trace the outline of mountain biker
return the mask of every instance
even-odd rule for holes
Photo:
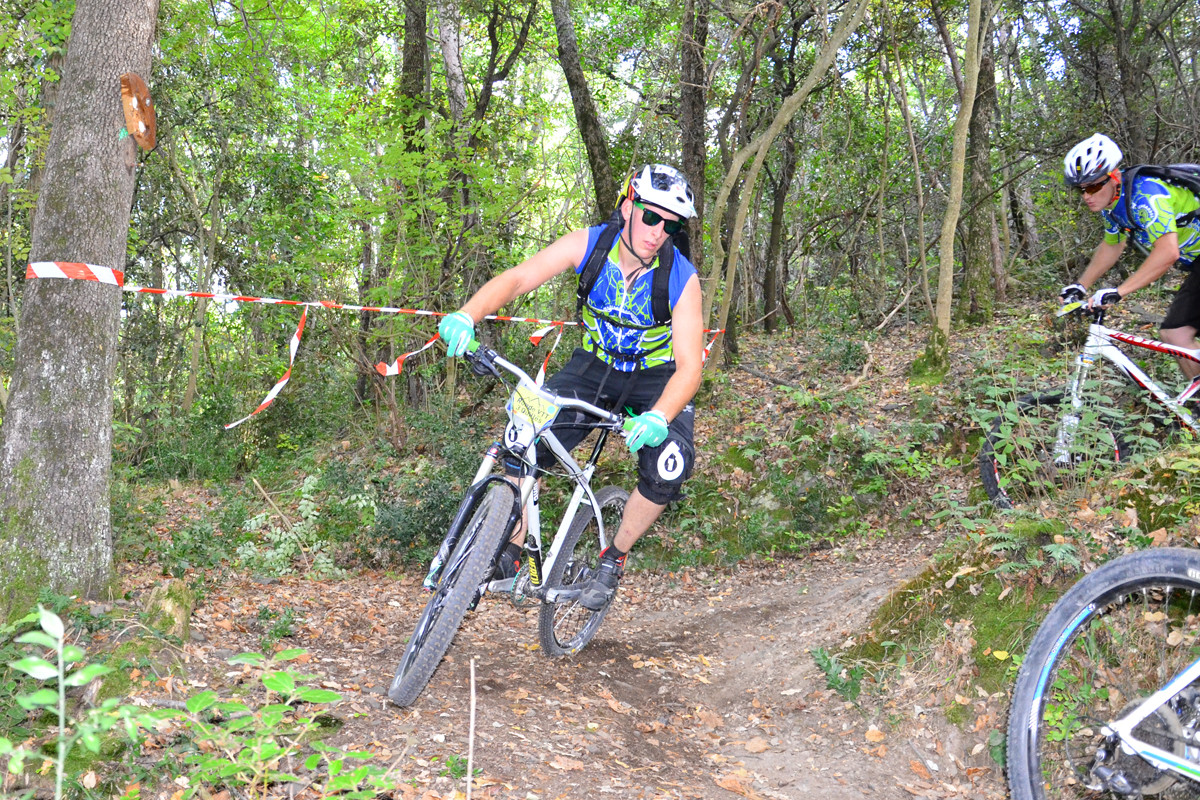
[[[1132,238],[1136,248],[1147,255],[1141,266],[1118,286],[1099,289],[1088,300],[1088,308],[1111,305],[1162,277],[1174,264],[1189,273],[1160,326],[1161,338],[1167,343],[1186,348],[1197,348],[1196,334],[1200,328],[1200,271],[1192,270],[1200,253],[1200,219],[1193,218],[1180,225],[1176,220],[1200,208],[1200,198],[1187,189],[1149,175],[1136,175],[1132,186],[1123,186],[1119,166],[1123,152],[1108,136],[1098,133],[1074,146],[1064,158],[1065,183],[1079,190],[1089,210],[1100,213],[1105,223],[1105,235],[1078,282],[1064,287],[1060,293],[1062,301],[1083,300],[1089,287],[1113,267]],[[1200,363],[1178,358],[1184,376],[1191,380],[1200,374]],[[1122,191],[1129,193],[1125,202],[1120,202]]]
[[[589,610],[600,610],[612,598],[621,577],[627,553],[656,520],[668,502],[679,497],[682,484],[690,476],[694,460],[694,395],[700,385],[703,363],[703,330],[699,279],[693,266],[671,239],[695,213],[693,192],[684,176],[672,166],[648,163],[631,173],[618,202],[621,228],[581,311],[585,339],[564,368],[546,381],[546,388],[610,408],[629,408],[635,416],[625,443],[638,457],[639,484],[626,503],[620,526],[610,545],[601,553],[596,573],[584,586],[578,603]],[[570,232],[523,262],[490,279],[459,310],[443,318],[438,328],[452,358],[463,354],[479,320],[569,269],[581,272],[604,229],[604,224]],[[672,249],[669,287],[670,321],[656,322],[651,306],[654,275],[667,248]],[[524,537],[523,524],[499,558],[500,576],[514,575]],[[588,430],[561,417],[554,423],[556,436],[570,450],[585,438]],[[549,454],[539,450],[539,465],[550,465]]]

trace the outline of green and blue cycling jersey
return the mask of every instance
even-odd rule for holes
[[[583,348],[619,371],[628,372],[669,363],[674,360],[670,324],[655,324],[651,301],[654,270],[660,269],[656,261],[654,267],[641,273],[627,290],[623,274],[618,265],[619,236],[589,293],[581,314],[584,327]],[[676,248],[669,283],[669,306],[674,308],[687,282],[696,272],[692,264]],[[587,250],[576,272],[581,272],[591,253],[604,226],[598,225],[589,229]]]
[[[1200,256],[1200,219],[1194,220],[1183,226],[1177,226],[1177,218],[1200,208],[1200,200],[1189,190],[1173,186],[1158,178],[1138,175],[1130,189],[1129,203],[1124,201],[1119,196],[1113,206],[1101,212],[1105,225],[1105,243],[1118,244],[1129,236],[1139,249],[1147,252],[1159,237],[1171,232],[1177,232],[1179,246],[1179,257],[1177,265],[1190,270]]]

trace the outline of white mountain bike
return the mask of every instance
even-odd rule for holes
[[[1008,779],[1013,800],[1060,800],[1064,798],[1200,798],[1200,552],[1191,549],[1161,548],[1140,551],[1118,558],[1083,578],[1055,604],[1037,632],[1023,661],[1014,690],[1008,730]]]
[[[997,507],[1007,508],[1065,488],[1084,486],[1090,480],[1092,467],[1098,463],[1119,463],[1129,459],[1130,447],[1121,433],[1121,419],[1101,398],[1091,373],[1099,361],[1108,361],[1123,375],[1138,394],[1148,393],[1150,399],[1164,408],[1169,416],[1191,432],[1200,432],[1200,421],[1186,403],[1200,391],[1200,377],[1175,396],[1161,387],[1120,348],[1121,344],[1200,362],[1200,350],[1187,349],[1104,326],[1104,308],[1089,310],[1081,301],[1064,304],[1056,316],[1091,315],[1092,322],[1067,389],[1024,395],[992,422],[979,455],[980,478],[989,497]]]
[[[581,607],[577,599],[596,568],[599,556],[615,533],[629,493],[611,485],[594,492],[590,480],[610,432],[622,432],[628,423],[624,415],[542,389],[524,370],[474,341],[465,357],[476,375],[492,375],[506,382],[516,380],[506,408],[509,418],[502,441],[490,445],[423,582],[431,596],[409,640],[387,695],[397,706],[410,706],[428,683],[446,653],[467,611],[486,593],[505,592],[514,603],[540,602],[539,636],[542,649],[549,657],[578,653],[595,635],[612,602],[595,612]],[[547,445],[557,464],[549,472],[574,484],[574,489],[549,548],[543,548],[538,478],[545,473],[536,464],[537,442]],[[555,436],[549,425],[564,411],[577,412],[578,424],[599,431],[590,456],[581,467]],[[527,523],[524,563],[515,578],[491,580],[497,558],[524,514]],[[495,470],[503,462],[520,465],[520,476],[511,480]]]

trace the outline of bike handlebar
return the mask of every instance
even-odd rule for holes
[[[1073,315],[1089,315],[1093,317],[1093,321],[1097,323],[1102,323],[1104,315],[1106,311],[1106,307],[1101,307],[1089,308],[1086,301],[1073,301],[1062,304],[1055,314],[1056,318],[1060,318]]]
[[[632,421],[621,414],[608,411],[593,404],[576,398],[559,395],[540,386],[520,367],[505,359],[494,350],[483,345],[477,340],[472,339],[464,356],[475,374],[481,376],[491,375],[501,379],[500,369],[508,372],[518,379],[518,383],[544,400],[561,408],[567,408],[581,411],[626,432],[632,428]]]

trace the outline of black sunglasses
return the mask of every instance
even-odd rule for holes
[[[1107,177],[1104,180],[1084,186],[1078,186],[1076,187],[1080,194],[1088,195],[1092,195],[1097,193],[1105,187],[1111,178]]]
[[[652,227],[658,225],[661,221],[665,233],[669,235],[673,235],[681,231],[684,225],[683,221],[678,219],[674,220],[666,219],[654,211],[646,207],[636,200],[633,201],[634,206],[642,211],[642,222],[646,225]]]

